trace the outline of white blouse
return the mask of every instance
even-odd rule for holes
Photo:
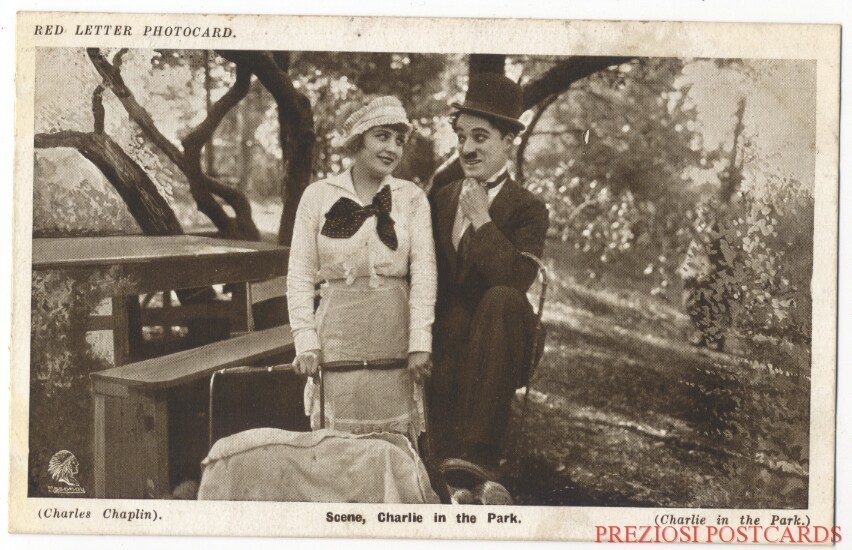
[[[412,182],[387,176],[379,187],[390,186],[392,197],[391,215],[398,242],[397,250],[391,250],[377,236],[375,215],[368,218],[353,236],[348,238],[331,238],[320,234],[327,213],[338,199],[346,197],[363,206],[362,202],[355,191],[350,170],[309,185],[303,195],[297,211],[288,265],[287,286],[289,318],[297,353],[320,349],[314,305],[316,283],[324,281],[344,281],[351,286],[357,278],[369,277],[369,287],[381,287],[383,277],[410,277],[409,312],[409,352],[421,351],[431,352],[437,281],[436,264],[429,202],[424,192]]]

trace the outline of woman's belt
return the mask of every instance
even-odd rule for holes
[[[361,370],[393,370],[407,367],[407,359],[380,359],[378,360],[348,361],[337,361],[327,362],[322,365],[322,370],[331,370],[337,372],[345,372]]]
[[[371,277],[367,276],[357,276],[350,282],[343,278],[330,279],[326,279],[317,284],[319,287],[326,286],[339,287],[351,289],[363,288],[364,289],[374,289],[370,285]],[[408,280],[407,276],[388,276],[380,275],[376,277],[384,284],[408,286]]]

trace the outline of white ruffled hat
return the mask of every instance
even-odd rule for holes
[[[348,148],[353,141],[368,130],[377,126],[404,125],[409,133],[412,127],[405,110],[399,99],[393,96],[381,96],[373,100],[350,115],[343,124],[341,147]]]

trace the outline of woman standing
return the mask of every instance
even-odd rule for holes
[[[398,98],[386,96],[375,99],[351,115],[343,125],[344,147],[353,164],[340,174],[313,183],[305,190],[297,212],[288,268],[288,309],[297,354],[294,364],[298,372],[310,376],[305,391],[305,402],[314,430],[320,427],[319,389],[313,380],[322,364],[325,427],[356,433],[389,431],[407,434],[415,440],[424,427],[420,383],[431,369],[431,332],[436,292],[436,270],[429,204],[426,195],[416,184],[390,175],[400,162],[411,124]],[[321,299],[318,310],[314,311],[315,287],[319,282]]]

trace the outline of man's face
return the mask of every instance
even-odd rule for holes
[[[502,136],[499,130],[488,120],[468,113],[461,113],[456,122],[455,129],[458,140],[458,151],[464,173],[468,177],[472,177],[482,182],[486,181],[504,167],[508,160],[514,136],[510,134]]]

